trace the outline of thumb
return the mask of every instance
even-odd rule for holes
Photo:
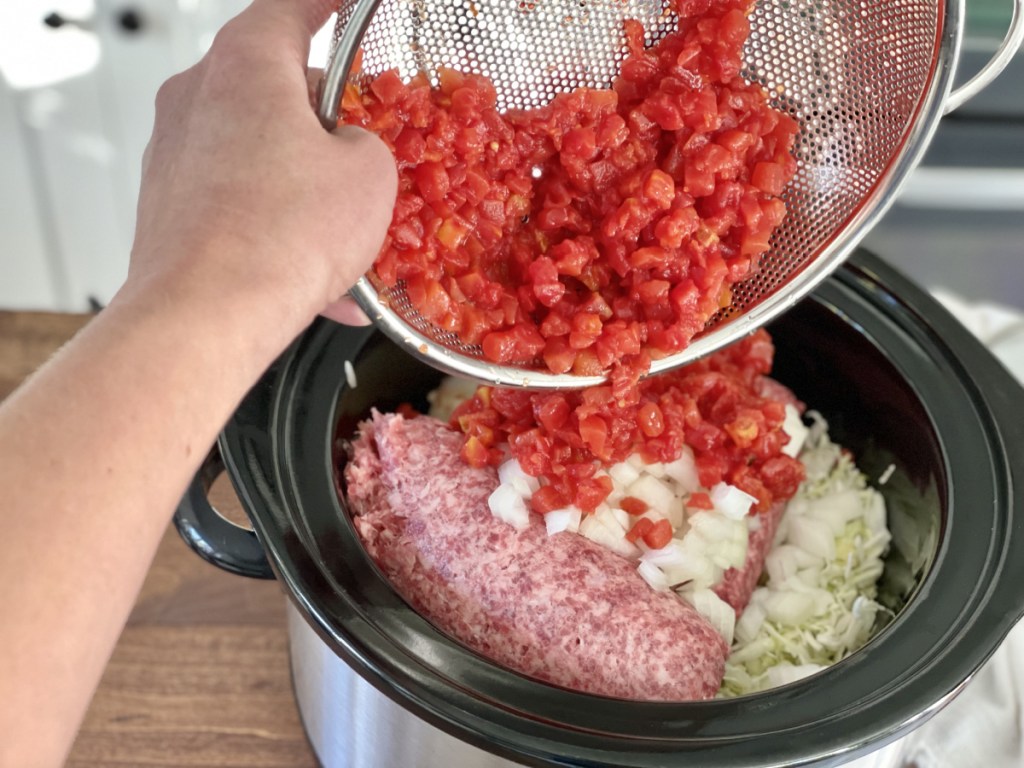
[[[330,140],[333,153],[340,156],[337,168],[343,168],[347,178],[338,178],[335,187],[343,191],[343,198],[335,202],[347,209],[338,213],[349,223],[344,269],[345,290],[369,269],[379,252],[392,219],[397,189],[397,171],[394,157],[388,147],[376,135],[355,126],[339,126],[331,131]]]

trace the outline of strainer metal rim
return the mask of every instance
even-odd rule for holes
[[[695,337],[686,348],[663,359],[653,361],[646,377],[681,367],[744,337],[783,313],[807,295],[846,260],[870,230],[890,208],[915,167],[920,163],[942,116],[951,110],[947,108],[963,37],[964,0],[945,0],[941,5],[931,74],[900,147],[861,204],[809,263],[759,303],[736,316],[717,323],[714,328]],[[449,350],[402,319],[398,314],[384,303],[370,279],[364,275],[350,288],[350,295],[378,328],[403,349],[445,373],[500,386],[542,390],[588,387],[605,383],[608,375],[582,376],[500,365]],[[330,126],[337,122],[342,88],[346,82],[362,38],[382,0],[356,0],[347,23],[337,39],[324,74],[318,110],[321,121]]]

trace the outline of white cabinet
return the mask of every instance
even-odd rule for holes
[[[197,61],[219,27],[244,6],[243,0],[23,0],[0,3],[0,246],[0,308],[85,310],[91,299],[106,304],[125,277],[132,236],[142,154],[151,130],[155,91],[166,78]],[[42,19],[56,13],[64,22],[58,29],[47,26]]]

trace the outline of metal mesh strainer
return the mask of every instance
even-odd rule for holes
[[[795,151],[799,170],[783,194],[788,212],[755,276],[733,287],[732,301],[683,352],[654,363],[652,374],[689,362],[743,336],[791,306],[838,266],[892,202],[896,190],[920,158],[942,114],[973,95],[1001,71],[1024,35],[1018,0],[1008,36],[988,67],[959,91],[949,92],[958,51],[963,5],[955,0],[790,0],[760,0],[751,17],[751,34],[745,50],[745,78],[760,83],[773,96],[772,105],[796,117],[802,128]],[[329,126],[336,122],[340,93],[358,48],[362,48],[364,76],[396,67],[404,78],[444,66],[484,74],[496,84],[501,109],[543,106],[557,93],[582,86],[609,87],[626,53],[622,21],[639,19],[652,42],[674,28],[675,20],[660,0],[343,0],[338,16],[333,50],[322,88],[321,117]],[[576,387],[599,383],[602,378],[552,374],[541,370],[497,366],[482,358],[481,351],[430,325],[412,309],[403,289],[378,286],[372,273],[360,280],[351,292],[368,315],[396,341],[440,369],[507,386]]]

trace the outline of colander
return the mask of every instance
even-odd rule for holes
[[[652,374],[683,365],[734,341],[788,309],[834,271],[892,203],[902,183],[921,158],[941,118],[977,93],[1002,71],[1024,38],[1024,0],[1015,0],[1009,31],[988,65],[963,86],[951,89],[962,38],[964,0],[760,0],[753,9],[743,77],[766,88],[773,106],[793,116],[802,127],[794,151],[799,169],[783,193],[788,212],[756,274],[732,288],[732,300],[683,351],[653,363]],[[495,82],[499,109],[545,106],[557,93],[581,87],[609,88],[626,54],[623,21],[633,18],[643,23],[649,44],[675,28],[676,20],[663,0],[343,0],[338,12],[333,48],[321,88],[320,116],[326,126],[337,124],[341,89],[349,79],[361,86],[378,73],[395,67],[404,78],[423,72],[433,79],[441,66],[483,74]],[[401,280],[395,288],[382,285],[371,271],[352,288],[352,296],[379,328],[410,353],[447,372],[503,386],[557,388],[599,385],[605,377],[550,373],[540,367],[496,365],[484,358],[480,346],[470,346],[424,319],[412,308]],[[363,52],[361,73],[349,72],[359,48]]]

